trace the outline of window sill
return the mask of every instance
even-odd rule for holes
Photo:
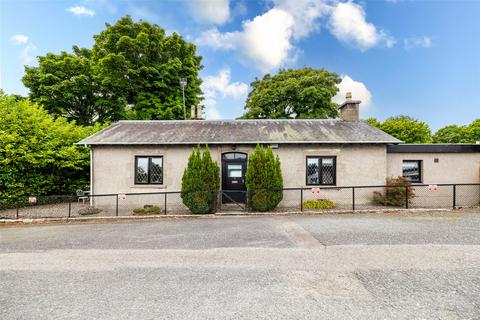
[[[166,185],[162,184],[135,184],[130,186],[131,190],[133,188],[138,188],[155,189],[166,189]]]
[[[323,188],[327,187],[331,188],[335,188],[338,186],[336,185],[306,185],[302,188]]]

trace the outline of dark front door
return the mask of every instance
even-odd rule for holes
[[[233,152],[222,154],[222,186],[223,192],[222,199],[222,203],[238,202],[243,203],[245,202],[245,193],[246,189],[245,182],[245,176],[247,161],[247,156],[245,153]]]

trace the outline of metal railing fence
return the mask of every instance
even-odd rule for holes
[[[434,185],[420,184],[404,186],[375,185],[369,186],[326,186],[294,188],[285,188],[278,190],[256,190],[252,191],[224,190],[212,190],[183,193],[179,191],[168,191],[144,193],[103,194],[82,196],[68,195],[42,196],[23,197],[15,199],[0,198],[0,218],[14,219],[23,218],[57,218],[91,216],[111,217],[118,216],[191,214],[191,210],[185,205],[182,196],[209,202],[204,204],[210,213],[230,211],[252,212],[256,210],[254,202],[262,201],[275,193],[277,198],[280,193],[280,202],[269,211],[278,212],[328,211],[337,210],[353,211],[362,210],[419,209],[429,209],[471,207],[480,207],[480,184],[474,183],[464,184],[438,184]],[[260,195],[254,199],[255,194]]]

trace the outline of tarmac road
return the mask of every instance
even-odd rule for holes
[[[238,217],[223,217],[102,224],[50,225],[8,228],[0,228],[0,313],[2,319],[480,319],[480,213],[421,214],[409,215],[353,215]]]

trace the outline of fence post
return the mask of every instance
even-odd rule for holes
[[[408,209],[409,207],[409,203],[408,203],[409,201],[408,186],[405,186],[405,208]]]
[[[247,197],[248,197],[247,193],[246,189],[245,191],[241,191],[244,192],[246,199],[244,208],[244,212],[247,213],[248,213],[248,202]]]
[[[212,190],[211,193],[212,191],[212,205],[213,213],[216,213],[217,209],[217,195],[216,190]]]
[[[68,203],[68,218],[72,217],[71,216],[71,198],[69,195],[68,200],[69,198]]]
[[[457,208],[456,207],[456,184],[453,184],[453,209]]]
[[[17,221],[19,217],[19,205],[17,200],[16,202],[16,217]]]
[[[300,207],[302,213],[303,211],[303,188],[300,188]]]
[[[355,211],[355,187],[352,187],[352,211]]]
[[[167,192],[165,192],[164,195],[164,215],[168,214],[167,213]]]
[[[118,216],[119,203],[118,194],[116,196],[116,216]]]

